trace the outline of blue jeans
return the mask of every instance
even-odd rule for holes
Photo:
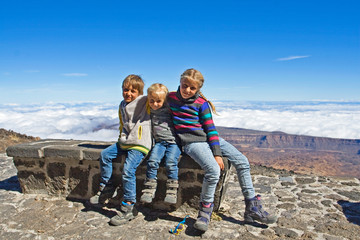
[[[200,201],[203,202],[212,203],[214,200],[214,196],[217,184],[219,180],[220,174],[220,167],[216,161],[208,143],[206,142],[196,142],[185,145],[183,151],[188,155],[196,162],[197,162],[204,171],[204,176],[200,198]]]
[[[100,180],[100,185],[104,185],[108,183],[112,175],[112,161],[118,156],[122,154],[126,154],[126,158],[124,164],[122,174],[123,190],[124,194],[123,198],[124,202],[136,202],[136,178],[135,174],[137,168],[140,164],[145,155],[145,154],[139,151],[135,150],[125,150],[121,149],[118,143],[116,143],[104,149],[101,153],[100,164],[101,175]]]
[[[148,179],[157,179],[157,172],[159,168],[159,164],[165,155],[165,165],[168,179],[173,179],[178,180],[178,159],[181,153],[181,152],[177,144],[173,143],[169,143],[165,141],[162,141],[155,144],[151,151],[150,157],[147,161],[147,171],[146,175]]]
[[[232,145],[226,141],[222,138],[219,138],[220,146],[222,153],[223,156],[226,157],[235,168],[237,173],[238,179],[243,195],[245,199],[249,199],[255,197],[255,192],[254,190],[250,172],[250,165],[248,160],[246,156],[244,155]]]
[[[216,188],[219,179],[220,173],[220,168],[214,157],[212,152],[207,142],[194,142],[196,143],[191,143],[184,146],[184,152],[196,161],[204,171],[204,177],[200,199],[201,202],[213,202]],[[236,169],[239,182],[244,197],[247,199],[251,198],[255,196],[255,192],[254,190],[250,173],[250,165],[247,158],[239,151],[233,146],[223,139],[221,137],[219,140],[222,153],[223,156],[228,158],[230,162]]]

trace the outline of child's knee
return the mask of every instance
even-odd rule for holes
[[[156,161],[152,161],[149,159],[147,163],[148,167],[154,169],[152,168],[156,168],[156,170],[159,166],[159,163]]]
[[[247,161],[239,161],[235,163],[234,164],[235,169],[242,170],[250,170],[250,163]]]
[[[125,178],[130,178],[135,176],[136,170],[136,169],[126,167],[125,165],[122,172],[122,177]]]
[[[165,167],[168,169],[172,169],[177,167],[177,160],[176,162],[174,161],[168,161],[165,163]]]
[[[204,168],[205,173],[205,177],[206,176],[209,178],[215,179],[219,179],[220,177],[220,168],[217,164],[215,165],[208,166],[205,170]]]
[[[106,151],[102,151],[100,155],[101,159],[100,157],[100,161],[105,162],[111,162],[112,161],[109,157],[107,152]]]

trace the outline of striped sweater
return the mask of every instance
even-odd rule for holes
[[[208,102],[197,94],[196,94],[191,98],[187,99],[183,99],[178,88],[178,92],[170,92],[168,98],[168,103],[172,112],[175,131],[181,141],[182,146],[186,146],[184,145],[195,142],[208,142],[214,156],[222,156],[220,147],[219,142],[219,137],[212,118],[212,114]]]

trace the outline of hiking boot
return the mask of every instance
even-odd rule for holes
[[[128,204],[124,202],[122,202],[121,206],[120,211],[118,211],[117,215],[116,215],[110,219],[110,224],[116,226],[124,224],[130,221],[135,218],[138,214],[138,212],[135,207],[134,204]]]
[[[142,195],[140,201],[144,203],[151,203],[155,196],[155,194],[157,186],[157,180],[155,179],[146,179],[144,184],[144,188],[142,191],[143,194]]]
[[[177,200],[177,196],[178,186],[179,188],[178,180],[173,179],[169,179],[168,178],[166,186],[167,184],[166,196],[164,200],[165,203],[172,204],[176,204]]]
[[[90,204],[94,205],[103,204],[109,199],[112,198],[115,192],[116,188],[112,184],[108,184],[106,185],[100,185],[99,191],[93,196],[89,199]]]
[[[245,208],[244,218],[245,222],[249,222],[251,223],[255,221],[257,221],[263,223],[270,224],[276,222],[277,218],[275,215],[271,215],[263,209],[262,205],[261,204],[261,197],[262,196],[258,195],[251,199],[245,199],[246,209]]]
[[[210,221],[214,205],[213,203],[205,203],[201,202],[200,205],[198,217],[194,225],[194,228],[204,232],[207,231]]]

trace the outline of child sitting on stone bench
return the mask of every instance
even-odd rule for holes
[[[140,201],[144,203],[151,203],[155,195],[157,184],[157,172],[159,168],[159,165],[164,156],[166,171],[168,177],[166,194],[164,202],[170,204],[176,204],[177,200],[178,180],[178,159],[181,152],[177,144],[176,137],[174,130],[171,113],[166,100],[168,94],[168,90],[166,86],[159,83],[155,83],[150,86],[147,91],[148,101],[150,108],[150,114],[152,126],[152,134],[155,141],[155,144],[151,151],[149,159],[147,161],[147,170],[143,193],[141,197]]]
[[[110,224],[115,225],[120,225],[126,223],[134,218],[138,214],[134,206],[136,202],[136,178],[135,174],[137,168],[150,150],[152,145],[151,128],[150,116],[147,110],[147,97],[142,95],[143,93],[144,83],[140,76],[136,75],[129,75],[124,80],[122,84],[122,94],[124,99],[120,104],[119,108],[120,134],[118,142],[101,151],[100,166],[100,188],[98,193],[89,199],[91,204],[103,204],[109,198],[111,198],[115,190],[115,186],[111,184],[110,179],[112,175],[112,161],[122,154],[126,154],[122,175],[123,190],[124,194],[120,210],[115,216],[110,219]]]
[[[219,136],[213,121],[211,109],[215,112],[215,107],[204,96],[200,90],[202,88],[204,81],[203,75],[197,70],[193,69],[187,69],[181,76],[180,81],[180,85],[177,91],[169,93],[168,101],[173,117],[176,134],[180,138],[183,151],[197,162],[204,171],[204,177],[200,199],[199,214],[194,226],[197,229],[205,232],[208,228],[214,205],[214,195],[220,174],[220,170],[224,169],[224,164],[221,156],[225,156],[236,169],[240,186],[245,199],[245,213],[244,218],[246,222],[258,221],[264,223],[273,223],[277,220],[276,216],[268,213],[262,208],[260,196],[255,194],[250,173],[250,166],[247,158],[233,146]]]

